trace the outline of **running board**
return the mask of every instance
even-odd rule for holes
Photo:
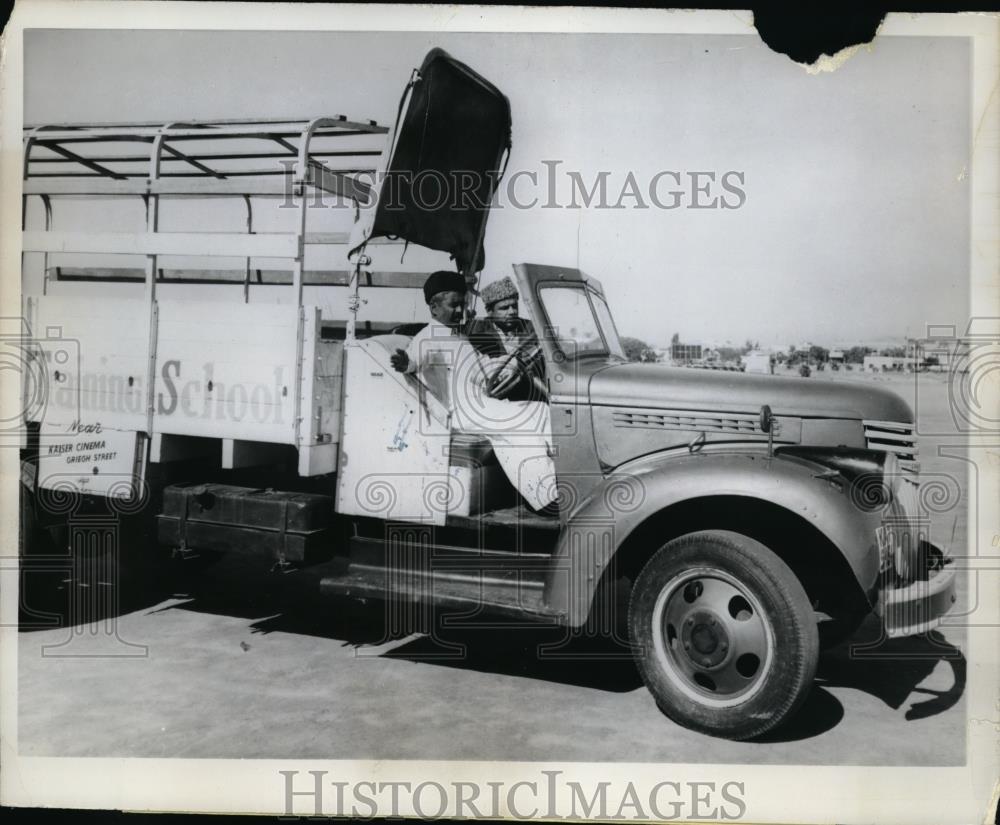
[[[371,537],[355,536],[348,541],[350,563],[374,567],[401,568],[432,567],[436,570],[476,573],[480,572],[502,576],[512,571],[521,574],[524,579],[537,579],[540,585],[544,580],[552,564],[552,557],[550,553],[524,552],[515,552],[458,545],[434,544],[410,541],[389,542]]]
[[[469,612],[478,610],[507,616],[560,619],[561,614],[545,605],[543,580],[524,577],[513,569],[497,575],[486,572],[473,573],[436,569],[391,569],[381,566],[350,564],[342,574],[325,576],[318,584],[322,595],[426,604]]]

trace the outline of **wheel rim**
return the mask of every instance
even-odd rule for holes
[[[774,656],[774,637],[772,625],[755,594],[736,578],[724,571],[713,568],[697,568],[674,577],[661,589],[654,606],[652,617],[653,642],[657,659],[677,688],[699,703],[722,707],[739,704],[748,700],[762,687]]]

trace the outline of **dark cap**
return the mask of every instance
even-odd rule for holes
[[[433,297],[439,293],[452,291],[464,294],[467,290],[466,280],[462,274],[453,271],[441,270],[430,274],[423,287],[426,304],[430,304]]]

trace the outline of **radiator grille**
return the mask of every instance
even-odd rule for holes
[[[757,415],[732,414],[701,412],[623,410],[615,410],[612,415],[615,427],[623,428],[690,430],[749,435],[763,435]]]
[[[866,444],[869,449],[882,451],[896,455],[903,469],[914,473],[919,472],[917,439],[914,425],[909,423],[877,421],[863,421]]]

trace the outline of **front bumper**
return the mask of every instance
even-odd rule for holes
[[[935,547],[938,561],[928,573],[927,580],[917,580],[901,587],[885,587],[880,590],[875,612],[881,616],[888,636],[893,637],[908,636],[926,632],[938,626],[943,618],[952,608],[956,601],[956,572],[951,558]]]

